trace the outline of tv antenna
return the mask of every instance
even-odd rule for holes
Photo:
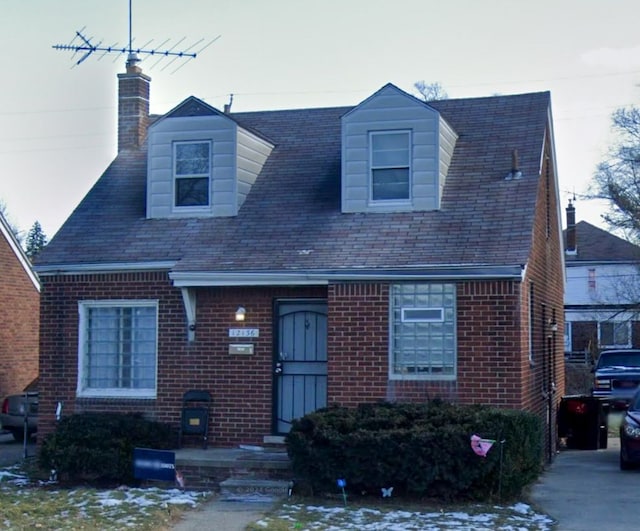
[[[201,39],[181,51],[175,49],[187,38],[184,37],[171,47],[163,50],[158,49],[169,44],[169,39],[164,40],[157,48],[146,48],[152,44],[152,39],[139,48],[133,48],[132,25],[132,0],[129,0],[129,33],[128,46],[120,46],[116,43],[110,46],[103,46],[101,41],[96,44],[93,43],[93,37],[86,36],[84,32],[86,27],[79,30],[69,44],[57,44],[52,46],[53,50],[74,51],[74,56],[80,53],[84,54],[74,63],[73,67],[78,66],[96,52],[101,53],[99,60],[108,54],[127,54],[127,65],[132,66],[141,61],[140,56],[153,56],[158,58],[151,68],[155,67],[162,61],[169,58],[169,62],[161,68],[162,72],[178,59],[194,59],[215,41],[219,39],[220,35],[202,45],[205,40]],[[183,63],[170,73],[173,74],[187,63]],[[193,51],[195,47],[203,45],[199,50]]]

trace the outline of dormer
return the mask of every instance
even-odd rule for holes
[[[342,212],[379,212],[439,210],[444,185],[458,135],[433,107],[388,83],[374,94],[342,117]]]
[[[149,127],[148,137],[147,218],[207,217],[229,217],[237,214],[274,146],[269,141],[242,127],[229,116],[194,97],[190,97]]]

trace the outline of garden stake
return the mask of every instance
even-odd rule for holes
[[[338,487],[341,489],[343,497],[344,504],[346,507],[347,502],[347,498],[345,490],[346,485],[346,481],[343,479],[338,479],[337,482]]]

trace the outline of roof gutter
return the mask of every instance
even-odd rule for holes
[[[414,281],[437,280],[514,280],[521,281],[524,277],[525,266],[519,264],[499,266],[474,266],[450,265],[404,269],[356,269],[334,270],[266,271],[171,271],[176,265],[176,261],[160,261],[154,262],[111,263],[91,264],[57,264],[36,266],[35,270],[42,277],[46,276],[88,274],[105,274],[117,272],[136,272],[169,271],[169,276],[175,287],[240,286],[307,285],[326,285],[332,282]]]
[[[415,281],[436,280],[513,280],[522,281],[524,274],[524,268],[520,265],[513,266],[477,267],[458,267],[432,268],[417,270],[368,270],[364,271],[346,270],[333,270],[289,272],[170,272],[169,276],[175,287],[239,286],[308,285],[326,285],[332,282],[345,282],[404,281],[411,280]]]
[[[82,274],[95,274],[121,272],[139,272],[162,271],[171,270],[175,265],[176,261],[160,261],[156,262],[142,262],[120,263],[103,263],[93,264],[89,263],[83,264],[58,264],[35,266],[33,267],[39,276],[71,275]]]

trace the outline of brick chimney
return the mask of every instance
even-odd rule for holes
[[[568,206],[566,209],[566,239],[565,252],[568,254],[576,254],[577,250],[576,232],[575,213],[575,208],[570,199]]]
[[[128,57],[126,65],[126,73],[118,74],[118,152],[127,149],[136,149],[142,146],[146,138],[149,121],[149,98],[151,78],[143,74],[141,69],[137,64],[139,59],[133,54]]]

